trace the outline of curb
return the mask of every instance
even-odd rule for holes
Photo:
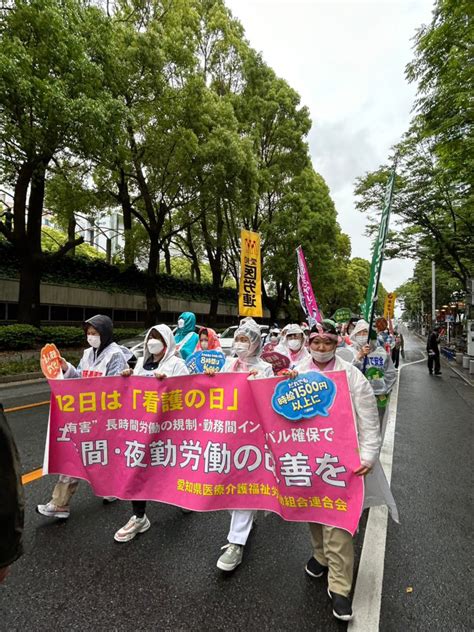
[[[446,365],[459,377],[469,386],[473,387],[474,386],[474,382],[471,380],[469,378],[456,368],[452,366],[451,362],[447,359],[445,357],[441,356],[441,360],[443,363],[443,365]],[[425,338],[416,332],[412,332],[421,340],[425,340]]]
[[[0,385],[4,384],[8,384],[16,382],[20,382],[36,380],[40,378],[46,379],[41,371],[37,372],[33,372],[20,374],[9,375],[5,376],[0,376]]]

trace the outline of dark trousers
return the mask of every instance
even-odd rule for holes
[[[428,368],[430,373],[433,373],[433,363],[434,365],[434,371],[435,373],[439,373],[441,372],[440,361],[440,354],[438,353],[434,355],[428,355]]]
[[[395,367],[396,368],[400,367],[399,366],[400,352],[400,348],[393,348],[392,351],[392,360]]]
[[[132,506],[134,515],[136,515],[138,519],[139,518],[143,518],[145,514],[146,508],[146,501],[142,501],[140,500],[138,501],[132,501]]]

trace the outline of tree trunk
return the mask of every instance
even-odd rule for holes
[[[41,323],[40,287],[42,267],[41,226],[45,187],[46,162],[41,164],[32,175],[28,209],[26,238],[19,247],[20,267],[20,283],[18,305],[18,322],[30,324],[39,327]]]
[[[157,236],[150,236],[150,246],[146,284],[146,304],[145,327],[151,327],[159,322],[159,315],[161,311],[161,307],[158,300],[156,290],[156,271],[159,258],[159,249]]]
[[[68,220],[68,227],[67,231],[68,241],[72,242],[75,240],[76,228],[76,222],[74,214],[71,214],[71,215]],[[74,256],[75,254],[75,247],[69,251],[69,255]]]
[[[172,275],[171,257],[170,253],[169,244],[167,242],[163,244],[163,249],[165,260],[165,270],[166,274],[171,275]]]
[[[189,255],[192,257],[191,270],[192,281],[196,280],[197,283],[201,283],[201,275],[200,264],[193,242],[191,228],[192,227],[188,226],[186,239]]]
[[[129,267],[133,265],[135,261],[135,257],[133,241],[132,220],[132,204],[130,198],[127,181],[124,170],[120,169],[120,180],[117,182],[120,200],[122,208],[124,235],[124,261],[126,266]]]
[[[41,281],[41,261],[34,257],[29,249],[25,248],[20,258],[20,284],[18,302],[18,322],[33,325],[39,327],[41,323],[40,283]]]

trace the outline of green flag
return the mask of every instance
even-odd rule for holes
[[[372,326],[377,295],[386,241],[388,230],[390,213],[396,173],[396,159],[387,186],[384,202],[384,206],[381,217],[379,230],[375,244],[371,266],[370,275],[365,302],[362,307],[365,319]]]

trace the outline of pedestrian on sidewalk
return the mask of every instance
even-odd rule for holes
[[[440,325],[435,325],[432,330],[429,334],[427,340],[427,347],[428,361],[427,361],[429,373],[431,376],[433,373],[433,365],[434,367],[434,375],[441,375],[440,356],[439,344],[440,332]]]
[[[63,371],[64,378],[101,377],[119,375],[128,366],[127,362],[134,356],[129,350],[113,341],[113,324],[111,319],[107,316],[99,314],[85,321],[83,326],[89,347],[85,350],[77,368],[61,357],[61,367]],[[60,475],[58,482],[54,487],[51,500],[45,504],[37,505],[36,511],[45,516],[66,519],[70,516],[70,501],[77,489],[80,480],[71,476]],[[106,497],[103,502],[111,502],[117,499],[113,497]]]
[[[134,375],[149,377],[162,380],[168,377],[176,377],[190,374],[184,360],[176,356],[176,343],[171,329],[165,323],[153,327],[146,333],[143,358],[139,358],[134,369],[126,368],[120,375],[127,377]],[[148,530],[151,524],[146,514],[146,500],[133,500],[132,505],[133,514],[126,524],[115,533],[114,538],[116,542],[127,542],[132,540],[135,536]]]

